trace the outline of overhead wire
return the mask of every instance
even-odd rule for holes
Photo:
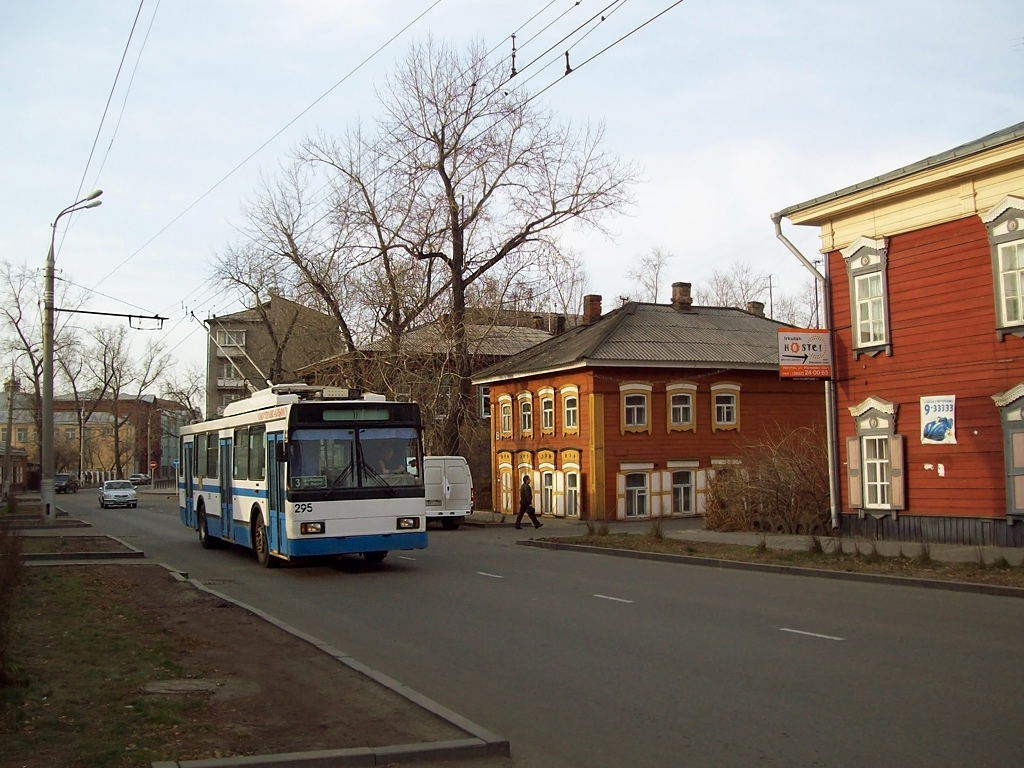
[[[139,49],[125,93],[117,120],[109,143],[93,181],[92,188],[97,188],[99,178],[102,172],[119,130],[127,105],[128,100],[140,62],[154,24],[161,0],[156,0],[155,8],[148,24],[145,35]]]
[[[123,67],[144,5],[145,0],[140,0],[138,8],[123,52],[101,117],[85,167],[74,198],[76,200],[81,198],[89,167],[92,161],[116,88]],[[65,223],[61,240],[57,250],[62,246],[64,238],[70,225],[72,216]]]
[[[176,223],[259,153],[337,88],[351,77],[430,11],[444,0],[434,0],[434,2],[390,38],[314,101],[306,107],[234,167],[210,188],[189,205],[134,252],[120,262],[117,266],[98,281],[95,285],[100,285],[119,270],[168,229]]]

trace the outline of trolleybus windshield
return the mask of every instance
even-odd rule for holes
[[[298,428],[292,431],[288,445],[289,487],[294,490],[324,490],[344,488],[363,488],[422,485],[420,465],[418,432],[413,427],[381,427],[351,428]]]

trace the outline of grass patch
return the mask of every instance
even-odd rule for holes
[[[106,536],[59,536],[47,537],[23,536],[21,547],[23,554],[72,554],[86,552],[129,552],[122,544]]]
[[[869,542],[866,552],[857,543],[854,553],[844,553],[839,546],[828,552],[771,550],[763,539],[755,546],[708,543],[665,538],[658,541],[645,534],[613,533],[600,536],[557,537],[547,539],[553,541],[635,551],[645,551],[771,564],[854,572],[991,584],[1024,588],[1024,566],[1005,565],[999,568],[981,566],[977,563],[952,563],[903,557],[887,557],[879,553],[873,542]]]
[[[96,570],[64,568],[28,569],[14,609],[14,631],[10,648],[14,684],[0,688],[0,765],[54,765],[132,768],[165,759],[170,745],[180,740],[179,727],[194,727],[195,711],[205,703],[190,697],[158,697],[145,694],[142,687],[148,683],[181,676],[174,639],[119,597],[132,583]],[[59,632],[54,634],[54,617],[60,617]]]

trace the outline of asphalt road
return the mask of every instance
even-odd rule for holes
[[[202,551],[194,532],[179,524],[175,501],[143,495],[138,510],[99,510],[92,492],[60,497],[58,505],[143,549],[145,553],[327,642],[511,741],[515,765],[530,768],[625,766],[1024,766],[1024,742],[1018,734],[1024,707],[1024,600],[970,594],[704,568],[515,546],[530,530],[461,528],[455,531],[432,530],[427,550],[392,554],[381,568],[367,568],[357,559],[265,571],[246,553],[235,550]]]

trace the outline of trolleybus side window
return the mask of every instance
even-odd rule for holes
[[[203,476],[207,467],[207,446],[206,435],[196,435],[194,440],[195,450],[195,454],[194,458],[196,471],[192,472],[190,467],[190,473],[199,476]]]
[[[249,451],[248,436],[248,428],[242,428],[234,430],[233,455],[233,479],[238,480],[246,480],[248,477],[248,455]]]
[[[207,462],[204,476],[208,478],[217,478],[219,474],[219,434],[215,431],[204,436],[200,435],[198,439],[205,439],[207,444]]]
[[[265,476],[266,452],[265,437],[266,429],[265,425],[249,427],[249,436],[248,480],[262,480]]]

